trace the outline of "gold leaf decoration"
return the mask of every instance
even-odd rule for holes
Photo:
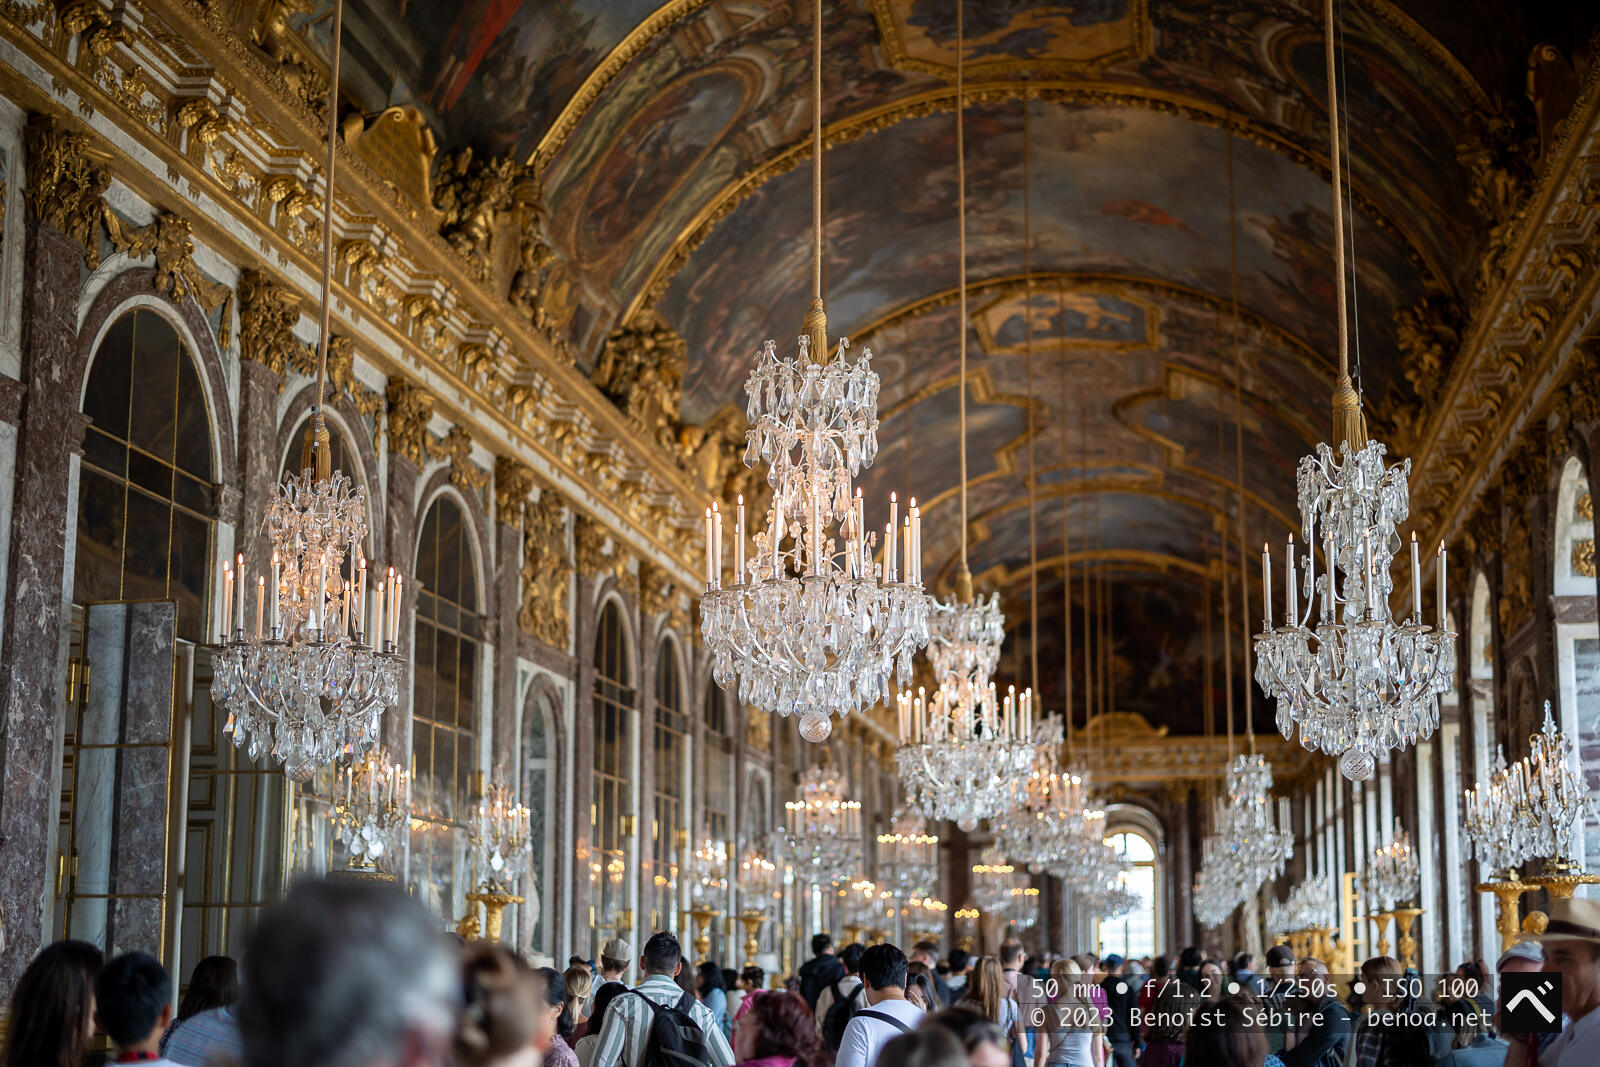
[[[566,548],[565,513],[560,496],[553,490],[545,488],[537,501],[527,506],[524,526],[521,577],[521,601],[518,618],[520,628],[548,645],[564,651],[567,647],[570,630],[569,588],[573,567]]]

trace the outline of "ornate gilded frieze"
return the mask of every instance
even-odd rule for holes
[[[51,116],[35,116],[25,129],[27,183],[23,194],[30,217],[56,230],[84,247],[85,261],[91,269],[100,265],[99,233],[110,214],[103,198],[112,178],[103,155],[87,135],[69,130]]]
[[[494,472],[494,503],[496,516],[500,522],[513,526],[522,523],[531,504],[531,496],[536,483],[533,470],[528,465],[510,457],[502,455],[496,457]]]
[[[622,579],[627,573],[627,559],[619,545],[605,526],[585,516],[578,516],[574,528],[575,562],[579,573],[597,582],[609,574]],[[609,539],[610,543],[609,553],[606,548]]]
[[[320,111],[325,107],[327,88],[327,74],[320,60],[315,58],[303,39],[290,24],[294,15],[313,14],[313,5],[306,0],[262,0],[250,30],[251,40],[274,66],[276,72],[295,99],[309,110]]]
[[[493,243],[501,213],[510,206],[513,186],[517,177],[517,169],[509,158],[477,159],[469,148],[444,157],[433,185],[433,204],[440,211],[441,233],[473,266],[480,278],[489,278],[493,263]]]
[[[472,439],[470,434],[461,426],[453,426],[439,445],[430,447],[435,457],[447,460],[449,467],[449,479],[452,485],[466,492],[480,493],[489,486],[491,473],[473,463],[471,456],[472,448]]]
[[[294,363],[306,359],[307,348],[293,333],[300,316],[298,294],[257,271],[252,270],[242,273],[239,288],[241,358],[262,364],[282,379]]]
[[[547,644],[563,651],[567,648],[570,632],[569,587],[574,568],[567,552],[565,511],[558,493],[547,488],[542,491],[538,500],[528,505],[524,522],[521,577],[521,601],[518,618],[521,629]]]

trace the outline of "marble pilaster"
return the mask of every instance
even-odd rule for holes
[[[74,419],[81,371],[76,351],[76,308],[83,248],[55,230],[30,219],[26,227],[22,325],[22,356],[26,397],[21,411],[4,616],[8,623],[0,655],[0,852],[0,902],[7,920],[7,950],[0,958],[0,996],[8,996],[21,972],[44,938],[54,870],[53,857],[59,790],[61,726],[58,713],[65,662],[69,599],[66,552],[72,461],[80,420]]]
[[[281,376],[260,362],[243,358],[240,365],[239,483],[240,491],[240,515],[254,517],[264,515],[277,483],[281,463],[277,427],[277,403],[282,384]],[[243,522],[237,533],[238,550],[245,556],[244,575],[268,573],[271,560],[270,544],[260,521]]]
[[[574,951],[587,951],[591,911],[599,905],[588,872],[597,839],[589,814],[594,793],[594,712],[593,697],[596,674],[594,652],[597,617],[595,609],[595,579],[579,573],[576,577],[577,596],[573,622],[577,665],[571,750],[573,760],[572,791],[575,810],[574,845],[576,860],[573,872],[572,930]]]
[[[491,780],[508,783],[520,780],[522,760],[517,699],[517,652],[521,636],[518,620],[521,553],[521,531],[516,525],[506,523],[501,515],[493,524],[495,543],[495,566],[493,578],[496,589],[494,630],[497,651],[493,684],[492,749]]]
[[[411,568],[416,552],[418,525],[415,503],[420,472],[416,463],[392,449],[388,453],[388,480],[384,511],[385,527],[382,545],[384,557],[380,562],[379,573],[387,582],[387,568],[393,568],[396,575],[403,578],[402,620],[413,619],[416,603],[416,586]],[[408,762],[412,747],[412,680],[409,673],[402,683],[401,703],[384,714],[382,730],[383,740],[402,762]],[[397,642],[402,655],[410,664],[414,640],[413,627],[405,623],[399,627]]]

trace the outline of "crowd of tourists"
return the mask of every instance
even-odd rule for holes
[[[738,972],[686,960],[675,934],[658,931],[636,953],[621,938],[606,942],[595,962],[573,957],[565,971],[534,966],[506,946],[443,935],[421,907],[394,887],[369,882],[307,881],[262,913],[238,962],[217,955],[197,962],[180,999],[163,964],[141,951],[111,958],[87,942],[60,941],[37,953],[16,986],[6,1020],[3,1067],[81,1067],[103,1061],[208,1067],[1012,1067],[1562,1067],[1600,1066],[1600,900],[1557,901],[1545,933],[1519,941],[1490,968],[1471,960],[1423,991],[1421,977],[1386,955],[1367,959],[1353,976],[1334,977],[1326,961],[1274,945],[1260,962],[1250,953],[1218,961],[1191,947],[1172,957],[1028,956],[1014,939],[984,957],[919,940],[908,953],[891,943],[835,945],[826,933],[812,938],[812,957],[791,977],[776,982],[756,966]],[[1509,986],[1559,996],[1559,1018],[1528,1033],[1510,1025]]]

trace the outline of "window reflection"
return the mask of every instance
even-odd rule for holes
[[[621,613],[614,601],[603,608],[597,630],[595,660],[593,783],[591,822],[594,848],[587,858],[594,903],[591,918],[591,951],[597,953],[602,942],[627,923],[629,906],[627,894],[630,836],[624,832],[622,819],[634,807],[630,783],[634,694]]]
[[[678,930],[678,894],[681,881],[679,876],[687,834],[683,818],[687,741],[687,722],[684,710],[685,699],[675,643],[664,641],[659,650],[656,680],[656,718],[654,736],[655,777],[654,816],[651,832],[652,862],[651,883],[655,890],[651,923],[653,929]]]

